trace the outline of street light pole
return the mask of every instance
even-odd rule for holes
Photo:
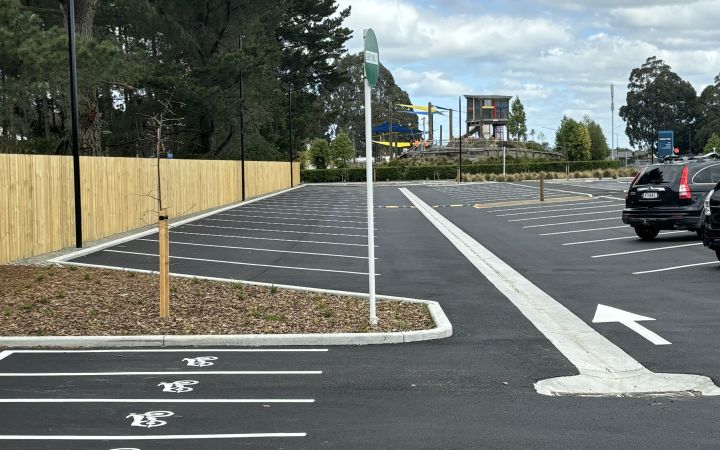
[[[245,156],[244,133],[244,95],[243,72],[243,67],[241,62],[239,75],[240,101],[240,114],[239,118],[240,122],[240,138],[241,160],[241,201],[245,201],[246,195]],[[243,35],[241,35],[239,41],[241,54],[243,51]],[[291,188],[292,186],[292,179],[291,181]]]
[[[458,99],[458,121],[460,129],[459,136],[458,134],[459,144],[459,182],[462,183],[462,126],[461,115],[462,117],[461,110],[461,96]]]
[[[67,17],[68,37],[68,47],[70,71],[71,116],[72,132],[71,141],[73,156],[74,192],[75,212],[76,247],[81,249],[83,240],[82,233],[81,185],[80,172],[78,125],[77,77],[76,56],[75,31],[75,4],[74,0],[69,0]]]

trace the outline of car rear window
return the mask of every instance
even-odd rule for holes
[[[679,180],[684,166],[680,165],[665,165],[661,166],[651,166],[645,169],[638,179],[635,185],[662,184],[671,184]]]

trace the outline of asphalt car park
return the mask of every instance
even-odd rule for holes
[[[442,341],[397,345],[259,352],[248,349],[187,349],[119,352],[5,353],[0,361],[0,397],[23,400],[2,407],[2,436],[44,436],[43,440],[20,439],[0,441],[2,448],[567,448],[656,448],[717,447],[717,398],[607,398],[540,396],[532,385],[540,380],[577,374],[577,368],[427,220],[401,188],[417,196],[653,372],[694,373],[720,379],[720,350],[715,348],[718,314],[714,294],[718,266],[711,264],[675,269],[669,267],[714,260],[690,231],[662,234],[653,242],[641,242],[620,219],[622,182],[559,181],[546,183],[546,203],[539,203],[536,182],[448,184],[376,185],[377,293],[438,300],[453,324],[454,336]],[[172,272],[184,274],[362,292],[367,290],[365,202],[362,185],[310,185],[172,228]],[[78,263],[151,270],[157,264],[155,236],[150,235],[74,259]],[[591,323],[599,303],[656,319],[640,323],[672,344],[656,345],[621,323]],[[218,400],[303,400],[294,402],[229,403]],[[151,436],[144,440],[107,440],[105,436]],[[106,401],[52,403],[37,400],[93,399]],[[163,417],[145,413],[168,410],[174,415]],[[174,389],[193,388],[185,392],[164,392],[168,383]],[[213,366],[187,366],[204,358]],[[132,426],[138,423],[167,422],[161,426]],[[158,402],[169,397],[197,402]],[[642,270],[669,269],[661,272],[635,273]]]

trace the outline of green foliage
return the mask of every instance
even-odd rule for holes
[[[244,110],[244,136],[247,160],[286,159],[290,142],[289,101],[292,97],[293,148],[297,151],[314,136],[320,136],[337,121],[324,104],[324,96],[348,80],[339,63],[352,32],[342,25],[351,9],[339,9],[336,0],[282,0],[274,2],[247,0],[242,2],[178,0],[174,1],[128,0],[110,1],[76,0],[76,9],[89,12],[77,15],[77,33],[81,136],[85,153],[124,156],[148,156],[152,150],[145,119],[162,109],[158,101],[172,97],[180,106],[175,114],[185,120],[168,133],[176,157],[239,159],[239,111]],[[0,126],[6,133],[0,137],[0,151],[67,153],[69,130],[67,43],[62,11],[50,1],[0,0]],[[23,142],[14,140],[15,134],[28,138]],[[240,93],[241,78],[244,92],[242,104]]]
[[[326,169],[327,165],[330,160],[330,148],[326,140],[321,138],[315,138],[311,143],[309,151],[310,153],[310,159],[317,169]]]
[[[705,146],[704,147],[704,153],[708,153],[720,151],[720,135],[713,133],[711,137],[708,140]]]
[[[591,143],[590,154],[590,159],[595,160],[602,160],[607,159],[610,155],[610,150],[603,132],[601,126],[587,116],[584,118],[584,124],[588,131]]]
[[[457,174],[458,165],[444,165],[440,166],[386,166],[375,168],[376,178],[379,181],[401,181],[447,179],[454,179]],[[527,160],[512,164],[506,164],[506,173],[513,174],[544,172],[565,172],[567,168],[572,172],[587,171],[619,168],[621,162],[608,160],[602,161],[556,161],[534,162]],[[344,169],[308,170],[301,171],[301,178],[303,182],[310,183],[351,181],[358,182],[365,181],[365,168]],[[463,166],[463,174],[502,174],[502,163],[475,163]]]
[[[334,138],[330,145],[330,158],[335,166],[339,168],[347,167],[348,161],[355,157],[355,151],[349,137],[346,132],[341,132]]]
[[[560,126],[556,134],[556,146],[561,152],[565,154],[568,160],[573,161],[585,161],[590,159],[591,142],[589,133],[585,125],[570,118],[564,116]]]
[[[507,125],[508,132],[510,136],[515,136],[519,141],[524,136],[527,131],[526,120],[526,115],[522,103],[517,95],[511,105],[511,109],[509,113]]]
[[[626,105],[622,106],[619,111],[620,116],[626,123],[626,133],[632,146],[639,146],[656,152],[656,144],[657,132],[661,130],[676,130],[676,144],[686,150],[689,145],[689,135],[691,131],[689,124],[695,120],[696,110],[696,92],[690,83],[681,79],[676,73],[672,72],[670,66],[653,56],[648,58],[640,68],[633,69],[629,77],[628,92],[626,98]]]
[[[331,136],[337,134],[339,130],[346,130],[350,139],[357,149],[363,149],[365,145],[364,110],[364,102],[363,53],[358,53],[344,56],[336,62],[337,71],[348,75],[345,80],[332,89],[325,90],[322,95],[322,107],[327,114]],[[378,83],[371,93],[372,111],[372,124],[377,125],[390,119],[390,108],[395,109],[395,104],[407,104],[411,103],[409,95],[397,85],[391,72],[381,62]],[[393,113],[391,122],[415,129],[418,127],[418,119],[416,115]],[[394,140],[399,136],[394,132]]]

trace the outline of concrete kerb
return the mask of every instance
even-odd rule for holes
[[[396,301],[426,304],[435,326],[433,329],[400,332],[356,333],[279,334],[209,335],[139,335],[117,336],[0,336],[0,347],[15,348],[55,348],[128,347],[185,347],[208,346],[296,346],[319,345],[353,345],[396,344],[440,339],[452,336],[452,326],[438,302],[432,301],[377,295],[378,301]],[[274,285],[279,288],[367,298],[368,294],[280,285]],[[182,275],[183,277],[216,280],[220,279]],[[265,283],[246,283],[258,285],[271,286]],[[234,281],[241,284],[247,282]]]

